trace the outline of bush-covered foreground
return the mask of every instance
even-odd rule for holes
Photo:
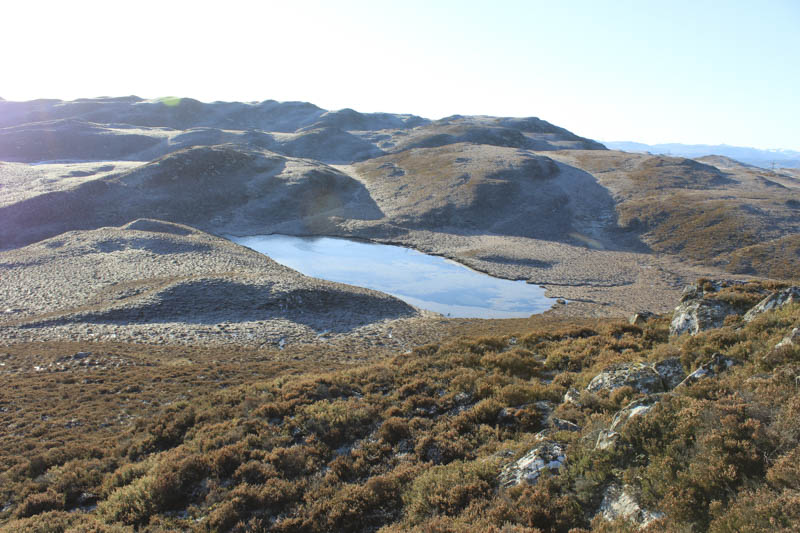
[[[791,304],[746,322],[731,315],[723,327],[688,337],[669,338],[669,317],[653,318],[640,325],[602,321],[589,325],[561,326],[496,337],[454,339],[358,366],[331,371],[306,368],[288,372],[246,361],[194,370],[179,365],[150,376],[158,385],[97,393],[108,385],[63,373],[40,392],[57,405],[84,394],[98,417],[121,400],[135,422],[125,425],[89,424],[63,428],[64,438],[45,432],[38,417],[4,430],[0,503],[3,532],[229,531],[323,532],[327,531],[436,532],[635,531],[643,526],[646,531],[795,531],[800,521],[800,342],[779,344],[800,322],[800,304]],[[614,364],[678,360],[687,374],[710,360],[717,353],[734,363],[716,375],[649,396],[635,385],[586,389],[593,378]],[[508,483],[503,470],[544,442],[556,443],[567,458],[559,468],[545,468],[534,483]],[[753,284],[710,295],[748,306],[759,300],[761,287]],[[613,421],[621,410],[644,397],[648,409],[620,424]],[[612,495],[624,491],[636,512],[609,512]],[[226,387],[226,376],[251,370],[252,377]],[[598,445],[613,423],[618,436],[612,445]],[[11,393],[5,391],[0,408],[9,415]]]

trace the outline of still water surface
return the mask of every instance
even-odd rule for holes
[[[266,235],[243,237],[229,237],[232,241],[257,251],[308,276],[374,289],[393,295],[414,306],[454,317],[491,318],[517,318],[547,311],[554,301],[544,296],[545,289],[524,282],[499,279],[470,269],[454,261],[398,246],[368,243],[339,238],[323,237],[298,237],[282,235]]]

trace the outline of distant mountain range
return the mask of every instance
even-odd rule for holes
[[[655,154],[664,154],[692,158],[710,155],[722,155],[744,163],[765,168],[779,167],[800,168],[800,152],[780,149],[763,150],[754,148],[725,145],[695,145],[672,143],[650,145],[642,143],[622,141],[618,142],[602,142],[609,149],[631,152],[645,152]]]

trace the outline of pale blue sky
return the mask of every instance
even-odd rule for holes
[[[103,95],[188,96],[203,100],[306,100],[328,109],[349,107],[362,111],[406,112],[437,119],[454,113],[539,117],[594,139],[743,145],[800,150],[800,0],[724,1],[414,1],[316,1],[284,0],[277,2],[139,0],[135,2],[6,0],[1,11],[5,24],[0,39],[3,55],[0,96],[13,101],[41,97],[69,99]]]

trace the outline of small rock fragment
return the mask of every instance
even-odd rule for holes
[[[629,319],[629,324],[640,326],[646,323],[647,321],[655,316],[655,314],[651,312],[647,311],[643,311],[633,314]]]
[[[580,431],[580,426],[570,421],[553,417],[555,418],[551,418],[550,423],[555,429],[565,431]]]

